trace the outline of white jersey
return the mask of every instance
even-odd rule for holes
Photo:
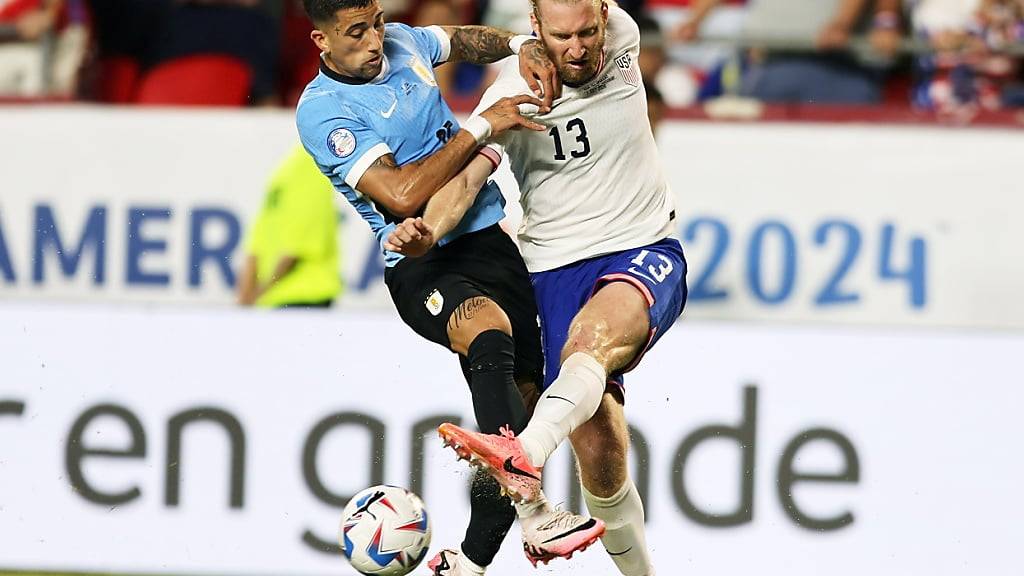
[[[520,249],[530,272],[540,272],[608,253],[623,251],[660,241],[671,234],[674,215],[673,199],[665,179],[647,114],[646,96],[637,62],[640,36],[638,26],[624,10],[610,6],[602,67],[590,82],[577,88],[563,87],[562,97],[555,101],[550,113],[533,118],[548,127],[547,131],[516,130],[506,133],[498,143],[489,145],[499,151],[504,148],[519,186],[524,216],[519,232]],[[504,96],[532,93],[520,75],[516,57],[506,61],[495,83],[486,91],[475,113],[479,113]]]

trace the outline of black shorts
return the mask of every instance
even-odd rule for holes
[[[543,366],[538,315],[532,285],[523,260],[515,244],[497,224],[483,230],[465,235],[442,247],[436,247],[421,258],[406,258],[385,271],[384,279],[401,319],[424,338],[450,349],[447,328],[448,319],[460,304],[471,297],[483,296],[495,301],[510,319],[516,350],[515,366],[517,381],[529,380],[539,385],[542,380]]]

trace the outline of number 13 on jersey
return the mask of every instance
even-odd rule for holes
[[[673,265],[671,260],[663,254],[654,254],[659,261],[645,267],[645,263],[652,252],[645,249],[640,251],[630,262],[635,265],[631,267],[627,270],[633,274],[647,279],[653,283],[659,284],[664,281],[669,274],[673,271]]]

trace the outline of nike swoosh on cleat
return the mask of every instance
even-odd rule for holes
[[[625,554],[631,551],[633,547],[630,547],[625,550],[621,552],[614,552],[608,551],[609,556],[620,556]]]
[[[503,464],[503,469],[507,472],[531,478],[540,482],[540,478],[524,470],[518,468],[512,464],[512,457],[508,457]]]
[[[441,558],[441,563],[436,567],[434,572],[435,576],[441,576],[443,570],[447,570],[451,568],[446,555],[443,550],[440,554]]]
[[[592,518],[583,524],[561,534],[551,538],[543,542],[545,544],[554,541],[572,534],[578,532],[590,529],[596,524],[595,520]]]
[[[548,398],[551,399],[560,399],[571,404],[571,405],[576,406],[576,403],[575,403],[568,399],[560,396],[553,395],[549,395]]]

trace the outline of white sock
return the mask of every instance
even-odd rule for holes
[[[459,572],[462,573],[466,573],[478,576],[484,576],[486,568],[478,565],[468,558],[464,551],[460,550],[460,555],[458,560]]]
[[[638,492],[632,480],[628,478],[616,494],[608,498],[602,498],[589,493],[586,488],[581,486],[584,498],[591,516],[602,519],[606,524],[606,531],[601,540],[613,561],[624,576],[651,576],[655,574],[646,544],[643,506]]]
[[[532,465],[536,467],[542,467],[551,454],[570,433],[593,416],[599,407],[605,389],[607,376],[603,367],[592,357],[584,353],[578,352],[568,357],[561,365],[559,376],[538,400],[534,413],[525,430],[518,436]]]
[[[546,498],[542,492],[539,498],[535,501],[522,503],[514,503],[517,515],[521,523],[526,523],[543,512],[549,511],[550,507]]]

